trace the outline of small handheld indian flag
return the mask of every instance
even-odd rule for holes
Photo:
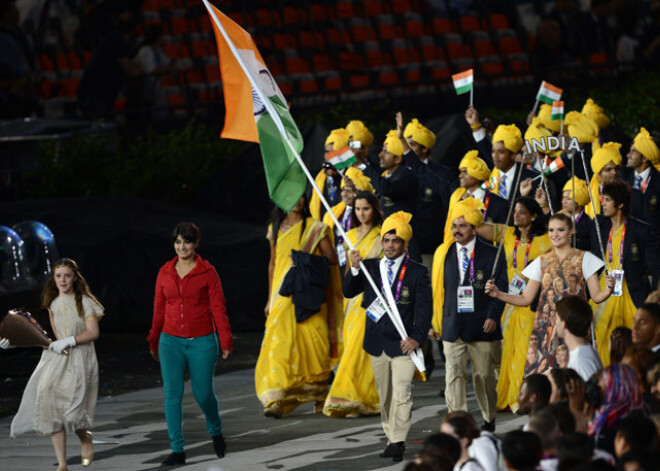
[[[564,102],[562,101],[554,101],[552,104],[551,116],[551,120],[555,120],[562,119],[563,121],[564,115]]]
[[[543,168],[543,173],[547,176],[558,171],[565,166],[564,164],[561,158],[562,157],[558,157],[553,160],[546,156],[545,161]]]
[[[326,160],[336,168],[334,169],[340,170],[348,167],[357,161],[357,159],[354,153],[349,146],[345,146],[340,149],[336,151],[331,152],[326,155]]]
[[[537,100],[542,101],[545,103],[552,105],[554,101],[560,100],[563,90],[543,80],[537,95]]]
[[[473,84],[474,78],[473,73],[473,69],[469,69],[469,70],[452,75],[453,84],[456,90],[457,96],[465,93],[470,92],[470,105],[474,104],[473,103]]]

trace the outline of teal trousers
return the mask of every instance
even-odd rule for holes
[[[218,401],[213,389],[214,372],[219,349],[216,333],[191,339],[176,337],[162,333],[159,342],[159,354],[164,391],[164,408],[172,452],[183,452],[184,442],[182,431],[182,399],[184,388],[185,372],[188,368],[193,394],[196,400],[205,415],[207,430],[211,436],[217,436],[222,434],[221,422]]]

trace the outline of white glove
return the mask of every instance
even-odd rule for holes
[[[9,339],[5,338],[1,338],[0,341],[0,348],[4,350],[15,348],[10,342]]]
[[[76,346],[75,336],[71,336],[52,342],[49,346],[49,350],[61,354],[65,349]]]

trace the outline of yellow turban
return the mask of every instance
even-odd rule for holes
[[[358,120],[354,120],[349,122],[345,129],[348,133],[349,137],[352,137],[353,141],[357,141],[361,142],[364,147],[368,147],[372,144],[373,140],[373,134],[369,130],[363,123],[364,122]]]
[[[591,159],[591,166],[594,176],[598,175],[603,168],[611,161],[620,166],[622,162],[622,157],[619,150],[621,146],[621,144],[614,142],[608,142],[599,147],[594,153]]]
[[[395,230],[396,236],[407,242],[412,238],[413,233],[411,225],[409,223],[412,217],[411,214],[403,211],[399,211],[386,218],[381,227],[381,238],[390,231]]]
[[[634,139],[633,144],[638,151],[655,166],[660,162],[660,151],[647,130],[643,126],[639,133]]]
[[[365,176],[363,172],[357,168],[353,167],[348,167],[344,174],[347,177],[351,179],[351,180],[359,190],[361,190],[373,192],[374,190],[370,182],[371,181],[369,177]],[[344,181],[342,178],[341,184],[341,188],[344,188]]]
[[[548,137],[553,136],[551,132],[543,126],[538,117],[532,119],[532,123],[527,129],[524,136],[525,141],[531,140],[533,139],[539,141]],[[551,156],[556,157],[561,154],[561,150],[558,150],[547,153]]]
[[[576,177],[574,177],[575,185],[575,201],[578,205],[585,206],[589,203],[590,199],[587,185],[586,181]],[[562,192],[569,191],[572,198],[573,186],[573,180],[569,180],[564,186]]]
[[[388,152],[396,156],[401,157],[403,154],[403,146],[399,138],[396,130],[390,130],[388,133],[384,142],[384,146],[386,146]]]
[[[599,134],[599,128],[595,121],[582,113],[575,111],[570,111],[565,117],[564,122],[568,130],[569,135],[578,139],[578,142],[582,144],[587,143],[591,143],[595,141]]]
[[[521,148],[523,144],[522,135],[520,129],[514,124],[509,125],[499,125],[496,130],[493,136],[493,142],[503,141],[505,148],[514,153],[517,153]]]
[[[487,180],[490,174],[490,171],[486,163],[478,157],[478,151],[474,150],[467,152],[459,164],[459,169],[466,168],[468,174],[479,181],[483,181]]]
[[[478,227],[483,224],[483,215],[482,210],[486,208],[481,201],[473,197],[469,197],[455,204],[451,211],[450,217],[452,222],[461,217],[464,217],[466,221],[474,226]]]
[[[560,132],[560,120],[552,120],[551,117],[552,106],[548,104],[542,104],[539,111],[538,116],[537,116],[541,125],[542,125],[547,129],[551,131],[556,133]]]
[[[404,136],[406,139],[411,138],[419,144],[423,146],[427,149],[431,149],[435,145],[436,137],[434,133],[420,123],[417,119],[413,119],[406,127],[404,130]]]
[[[327,138],[325,142],[326,148],[329,144],[333,144],[333,150],[338,150],[348,145],[349,134],[343,127],[338,129],[332,130],[330,134]]]
[[[600,129],[606,128],[610,124],[610,120],[608,116],[604,113],[603,108],[598,105],[589,97],[582,109],[582,113],[595,121],[599,128]]]

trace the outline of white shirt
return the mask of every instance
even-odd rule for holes
[[[459,285],[465,277],[466,270],[463,269],[462,264],[463,255],[462,250],[464,247],[467,248],[467,253],[468,261],[471,257],[476,243],[476,237],[475,237],[464,246],[456,242],[457,259],[458,263],[459,275],[460,275],[459,280]]]
[[[453,469],[453,471],[483,471],[483,469],[479,462],[472,460],[473,461],[468,461],[461,464],[456,464]]]
[[[606,264],[601,259],[589,252],[585,252],[583,257],[582,266],[583,278],[586,280]],[[522,274],[529,279],[539,282],[542,281],[541,257],[536,257],[522,272]]]
[[[471,193],[466,191],[467,194],[482,202],[484,202],[486,192],[483,188],[479,187],[477,189],[472,192]]]
[[[641,177],[641,185],[643,185],[646,180],[649,176],[651,168],[649,165],[644,171],[640,173],[634,172],[633,183],[633,187],[637,177]],[[641,192],[641,187],[640,190]]]
[[[651,348],[651,349],[654,353],[660,351],[660,344],[658,344]]]
[[[477,130],[473,131],[473,135],[474,139],[477,143],[486,138],[486,133],[485,129],[482,127]]]
[[[405,253],[393,260],[394,262],[392,268],[393,278],[395,278],[405,256]],[[387,273],[387,261],[390,260],[386,257],[383,257],[380,261],[380,266],[384,268]],[[355,267],[351,266],[351,272],[353,276],[358,276],[360,269]],[[385,286],[388,280],[383,280],[383,286]],[[392,284],[390,282],[390,287]]]
[[[589,380],[593,374],[603,369],[603,365],[599,357],[598,353],[590,344],[586,344],[575,349],[569,352],[569,359],[567,367],[573,369],[583,378],[585,382]]]
[[[539,464],[539,468],[543,471],[556,471],[558,466],[558,458],[550,458],[546,459],[542,459]]]
[[[500,459],[501,458],[500,447],[500,440],[496,437],[488,432],[482,430],[480,437],[474,439],[468,449],[468,453],[470,457],[476,459],[482,467],[484,471],[499,471],[502,469],[506,469]]]
[[[515,182],[515,176],[516,166],[515,164],[506,172],[500,171],[500,183],[502,180],[502,176],[506,176],[505,184],[507,188],[507,200],[512,194],[513,190],[513,186]]]

